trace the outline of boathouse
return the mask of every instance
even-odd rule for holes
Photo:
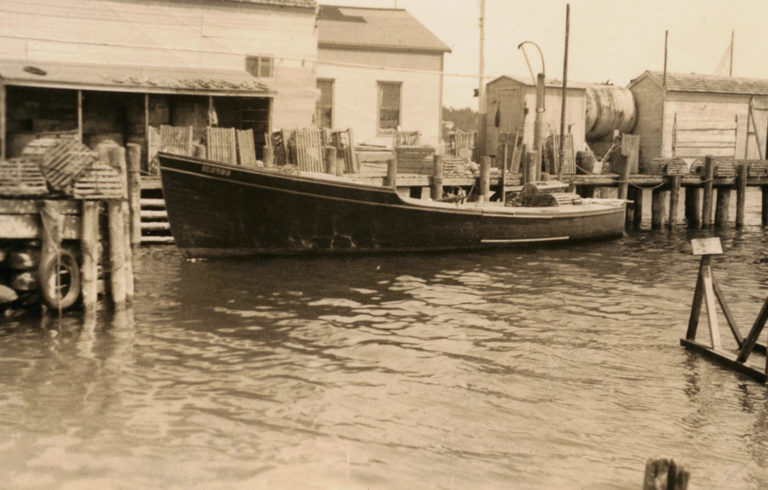
[[[317,51],[316,0],[162,0],[149,2],[138,0],[90,0],[24,1],[0,0],[3,17],[0,47],[0,157],[16,157],[26,144],[41,133],[71,131],[90,147],[105,140],[140,143],[146,156],[147,137],[152,129],[163,125],[192,128],[194,140],[201,138],[207,125],[252,129],[256,151],[260,156],[265,132],[278,127],[302,127],[312,125],[316,99],[314,60]]]
[[[317,107],[316,124],[321,127],[354,128],[356,142],[370,143],[391,146],[394,132],[399,128],[404,131],[419,131],[421,144],[436,145],[440,138],[442,121],[443,57],[450,49],[405,9],[363,8],[324,5],[320,7],[318,22],[318,49],[317,84],[320,94]]]
[[[484,122],[485,128],[479,133],[485,135],[484,144],[484,154],[494,155],[499,145],[501,133],[520,134],[523,142],[528,148],[533,148],[534,132],[534,123],[536,111],[536,87],[533,83],[505,75],[497,78],[486,84],[486,117]],[[586,92],[583,84],[575,84],[567,88],[566,117],[566,132],[573,135],[574,149],[579,150],[584,148],[585,136]],[[543,123],[544,137],[551,134],[559,134],[560,129],[562,82],[548,80],[545,84],[545,108]]]
[[[724,77],[707,75],[671,73],[646,71],[628,84],[637,105],[638,119],[633,133],[640,136],[640,162],[647,162],[658,157],[700,158],[709,155],[747,159],[765,159],[768,134],[768,80]]]

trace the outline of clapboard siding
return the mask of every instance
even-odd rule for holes
[[[440,138],[441,99],[442,89],[442,54],[436,54],[325,48],[319,47],[318,54],[317,78],[333,80],[333,123],[336,128],[353,128],[355,141],[387,145],[392,145],[392,135],[377,131],[378,91],[378,81],[401,82],[401,129],[409,131],[421,131],[421,144],[436,145]]]
[[[635,101],[637,118],[633,134],[640,136],[640,162],[646,162],[661,155],[662,139],[662,125],[661,125],[663,109],[663,89],[648,77],[631,87]]]

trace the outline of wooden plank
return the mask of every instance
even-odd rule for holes
[[[706,308],[709,326],[710,340],[713,348],[717,350],[721,350],[722,346],[719,329],[716,307],[716,300],[712,282],[711,270],[709,266],[706,266],[702,272],[702,282],[705,300],[704,303]]]
[[[0,214],[0,227],[3,239],[36,239],[42,237],[40,220],[37,211],[33,214]],[[78,239],[80,235],[80,216],[76,215],[63,215],[62,239]]]
[[[245,130],[236,130],[236,134],[238,154],[238,161],[240,165],[255,166],[257,161],[255,148],[254,137],[252,129],[247,129]]]
[[[761,383],[765,384],[768,377],[765,373],[739,362],[733,355],[725,351],[715,351],[711,348],[707,346],[691,340],[681,339],[681,345],[693,351],[701,354],[711,360],[716,361]]]

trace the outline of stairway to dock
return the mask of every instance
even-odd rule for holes
[[[141,207],[141,245],[169,244],[173,244],[174,240],[170,230],[165,203],[162,193],[162,189],[158,182],[156,183],[143,178],[140,203]]]

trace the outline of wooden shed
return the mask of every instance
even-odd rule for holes
[[[766,159],[766,139],[768,135],[768,80],[726,77],[692,74],[668,73],[646,71],[629,84],[637,107],[637,120],[633,133],[640,136],[640,162],[647,162],[656,157],[698,158],[708,155],[753,159]]]
[[[480,133],[485,135],[481,154],[494,155],[499,143],[499,135],[503,132],[522,132],[524,144],[531,148],[533,143],[534,125],[536,106],[536,89],[535,84],[507,76],[502,76],[486,84],[486,120],[482,122],[485,126]],[[567,91],[566,114],[566,131],[573,134],[574,150],[582,150],[585,145],[586,84],[569,85]],[[560,133],[562,81],[546,81],[545,90],[544,136]]]

